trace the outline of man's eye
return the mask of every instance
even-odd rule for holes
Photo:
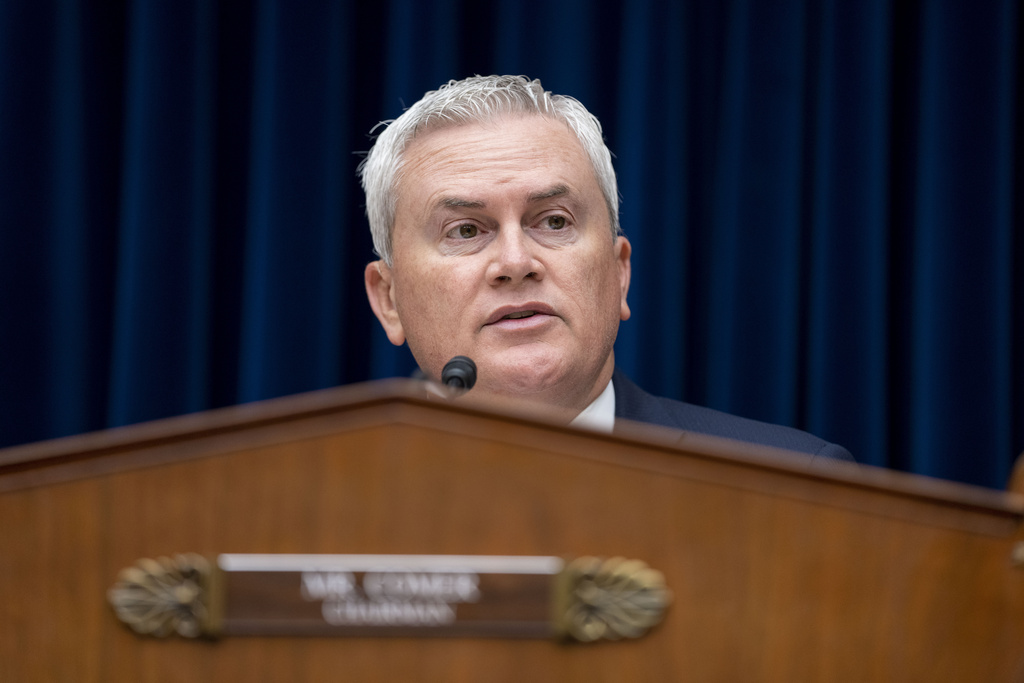
[[[469,224],[465,224],[457,227],[458,236],[464,239],[469,239],[478,235],[479,231],[476,225]]]
[[[565,227],[566,223],[566,219],[564,216],[556,215],[551,215],[546,220],[547,227],[555,230],[559,230]]]

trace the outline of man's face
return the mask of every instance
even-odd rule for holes
[[[366,284],[370,302],[393,344],[407,343],[425,372],[438,378],[445,363],[456,354],[470,356],[478,366],[478,390],[525,397],[578,412],[603,390],[615,367],[612,349],[620,320],[630,317],[626,299],[630,276],[630,245],[624,237],[613,238],[607,206],[588,158],[574,134],[563,123],[539,116],[526,116],[442,128],[419,135],[406,151],[393,233],[393,267],[375,261],[366,268]]]

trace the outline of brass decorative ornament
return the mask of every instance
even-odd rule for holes
[[[176,633],[187,638],[216,635],[218,619],[216,580],[216,571],[205,557],[194,554],[181,554],[173,558],[161,557],[156,560],[145,558],[120,572],[117,583],[108,590],[108,599],[120,620],[141,634],[163,637]]]
[[[559,577],[559,594],[556,603],[556,627],[561,634],[581,642],[591,642],[604,639],[638,638],[661,621],[664,612],[671,600],[671,592],[666,588],[663,575],[640,561],[617,557],[606,560],[592,557],[582,557],[569,563]]]

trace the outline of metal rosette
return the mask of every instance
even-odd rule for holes
[[[219,570],[205,557],[195,554],[180,554],[172,558],[142,559],[119,573],[118,580],[108,591],[107,598],[120,620],[138,633],[158,637],[165,637],[175,633],[185,638],[214,637],[220,632],[222,613],[219,587],[220,581]]]
[[[557,579],[554,624],[558,635],[581,642],[638,638],[660,622],[671,600],[671,593],[666,587],[663,575],[639,560],[630,560],[620,557],[608,559],[581,557],[567,564]]]

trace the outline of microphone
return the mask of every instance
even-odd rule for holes
[[[469,357],[459,355],[452,358],[444,367],[441,374],[441,380],[442,384],[453,389],[459,393],[467,391],[474,386],[477,376],[477,369],[475,364]]]

